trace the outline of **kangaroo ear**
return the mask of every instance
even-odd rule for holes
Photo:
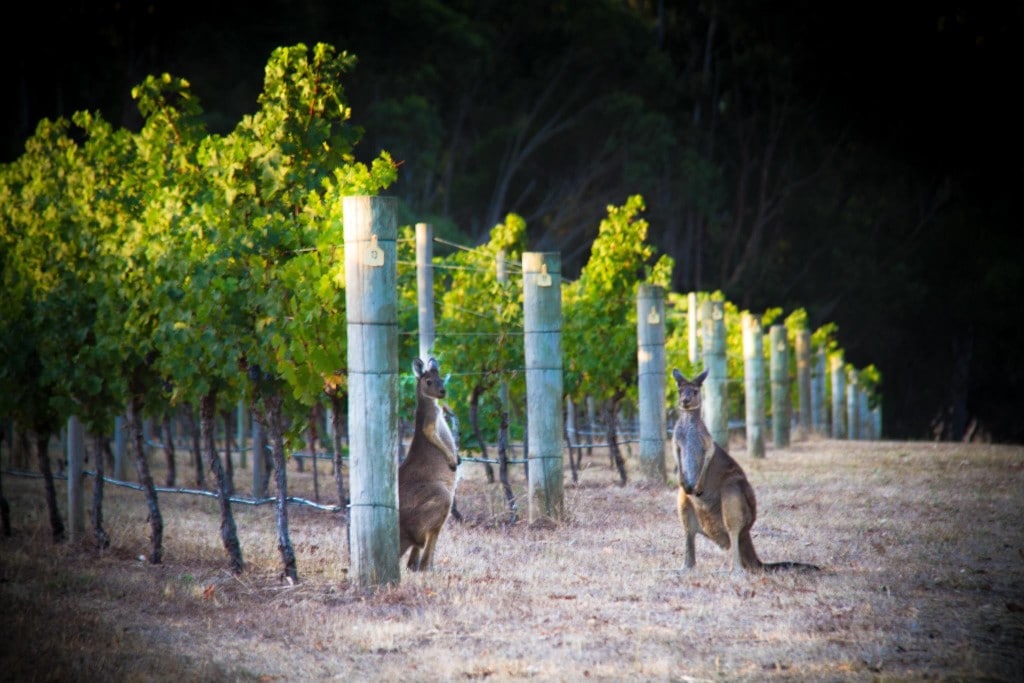
[[[694,380],[694,384],[701,385],[706,378],[708,374],[708,370],[704,369]]]
[[[678,369],[674,368],[672,371],[672,375],[678,385],[683,383],[687,381],[684,375]]]
[[[418,378],[422,376],[424,372],[424,365],[421,359],[417,357],[413,360],[412,366],[415,377]]]
[[[427,371],[433,370],[439,372],[439,367],[438,363],[434,357],[430,357],[427,364]]]

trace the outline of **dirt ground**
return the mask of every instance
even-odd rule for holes
[[[509,525],[501,487],[486,482],[481,464],[466,462],[457,500],[464,521],[449,520],[438,542],[436,570],[424,575],[403,571],[400,585],[368,592],[350,585],[344,515],[302,507],[288,508],[300,579],[296,586],[282,582],[272,507],[234,506],[246,569],[234,577],[218,535],[217,501],[167,492],[159,497],[165,524],[165,559],[159,566],[145,562],[149,529],[141,492],[106,486],[105,524],[113,545],[100,553],[88,533],[78,543],[52,544],[40,480],[3,475],[3,491],[12,509],[13,537],[0,539],[0,681],[509,681],[713,681],[1024,680],[1024,446],[804,440],[754,463],[733,447],[759,497],[754,542],[763,561],[796,560],[821,565],[820,573],[731,574],[726,553],[699,537],[696,569],[683,570],[683,536],[675,511],[674,472],[667,486],[619,485],[604,453],[587,456],[579,484],[564,486],[568,520],[554,528],[530,528],[526,521],[526,484],[521,466],[511,473],[521,507],[519,521]],[[290,493],[311,497],[310,474],[289,468]],[[319,470],[323,503],[334,503],[328,463]],[[235,479],[244,491],[249,472],[239,469]],[[66,502],[64,483],[57,483],[61,504]]]

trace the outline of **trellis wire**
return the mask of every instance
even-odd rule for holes
[[[173,493],[218,498],[219,494],[214,491],[177,487],[155,486],[155,490],[160,493]],[[311,507],[325,512],[340,512],[343,508],[336,505],[326,505],[295,496],[289,496],[285,499],[290,503]],[[255,506],[259,506],[276,502],[276,497],[261,498],[257,499],[233,495],[228,498],[229,502]],[[140,491],[144,490],[141,485],[107,477],[103,477],[103,482],[121,487]],[[4,474],[24,478],[42,478],[42,474],[30,471],[3,469]],[[64,474],[55,473],[51,476],[56,480],[66,481],[68,477]],[[82,475],[96,478],[95,470],[83,470]]]

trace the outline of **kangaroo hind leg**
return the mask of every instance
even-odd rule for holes
[[[700,529],[699,522],[692,504],[684,490],[680,487],[678,497],[678,512],[685,535],[685,549],[684,564],[685,568],[690,569],[695,566],[695,538]]]

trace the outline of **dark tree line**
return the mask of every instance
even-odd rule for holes
[[[806,307],[813,324],[834,320],[851,363],[875,362],[883,373],[887,436],[954,439],[986,433],[999,440],[1023,441],[1021,382],[1024,366],[1014,353],[1023,340],[1014,295],[1024,288],[1016,257],[1020,252],[1019,217],[1010,195],[1021,179],[1020,133],[1011,133],[1011,40],[1021,25],[1020,9],[993,3],[969,11],[947,1],[897,10],[881,2],[828,8],[796,2],[621,0],[576,3],[395,0],[387,2],[231,2],[209,5],[155,1],[147,3],[51,3],[34,6],[11,38],[3,146],[4,160],[16,157],[39,119],[88,108],[131,126],[130,88],[146,74],[167,71],[190,80],[205,103],[207,124],[213,132],[254,110],[267,54],[278,45],[324,41],[357,55],[359,63],[346,90],[368,159],[384,148],[402,163],[396,187],[405,222],[431,221],[441,235],[477,243],[510,211],[526,218],[531,249],[560,251],[568,276],[582,267],[604,210],[633,194],[644,195],[654,242],[676,260],[673,289],[722,290],[742,307]]]

